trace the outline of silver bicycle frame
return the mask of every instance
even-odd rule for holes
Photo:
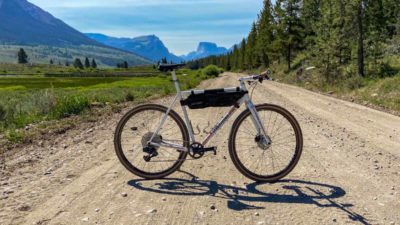
[[[239,99],[235,105],[231,107],[227,114],[221,118],[219,122],[215,125],[202,143],[203,146],[206,146],[209,142],[215,135],[238,109],[244,102],[249,110],[252,116],[252,121],[254,125],[257,130],[257,134],[263,136],[268,143],[272,142],[266,132],[265,128],[260,118],[255,106],[252,102],[248,94],[246,94],[240,99]],[[177,101],[183,100],[183,95],[188,95],[192,92],[198,92],[198,90],[181,91],[180,88],[179,82],[177,78],[175,70],[171,72],[173,80],[177,93],[173,101],[165,114],[162,118],[156,130],[148,143],[154,146],[173,148],[182,151],[190,151],[185,147],[178,144],[165,141],[160,142],[162,143],[156,143],[152,142],[155,136],[159,133],[163,126],[170,112],[175,106]],[[184,117],[185,123],[189,133],[192,144],[196,141],[192,125],[190,120],[188,114],[186,107],[181,105],[182,110]],[[249,81],[254,80],[252,76],[239,79],[240,85],[241,90],[248,91],[244,81]],[[231,88],[236,90],[236,87]]]

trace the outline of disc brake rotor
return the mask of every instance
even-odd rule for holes
[[[142,147],[144,148],[149,146],[149,142],[153,136],[154,133],[153,132],[149,132],[144,135],[143,136],[141,140]],[[153,139],[152,138],[152,142],[157,144],[161,144],[162,140],[162,136],[160,135],[155,135]],[[159,146],[151,146],[154,147],[155,149],[159,149]]]

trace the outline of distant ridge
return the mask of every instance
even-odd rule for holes
[[[197,50],[192,52],[187,55],[180,56],[186,61],[188,61],[203,58],[214,55],[220,55],[228,53],[228,49],[227,49],[224,47],[218,47],[215,43],[209,42],[200,42],[198,46]]]
[[[92,39],[105,45],[124,50],[131,52],[144,57],[151,60],[155,62],[159,61],[163,58],[166,58],[168,62],[173,62],[177,63],[183,61],[183,59],[169,52],[168,48],[164,44],[156,35],[151,35],[141,36],[133,38],[120,38],[108,36],[103,34],[95,33],[87,33],[86,36]]]

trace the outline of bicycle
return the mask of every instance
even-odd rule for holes
[[[210,140],[239,108],[245,103],[246,108],[234,121],[230,132],[228,147],[230,156],[236,168],[245,176],[253,180],[263,182],[276,182],[291,172],[297,164],[301,156],[303,145],[302,131],[298,122],[290,112],[280,106],[269,104],[254,105],[248,91],[246,84],[253,85],[269,80],[270,70],[262,74],[243,77],[239,79],[240,86],[220,89],[181,91],[175,70],[181,68],[185,64],[173,64],[171,65],[160,65],[159,69],[166,72],[171,72],[172,78],[177,94],[169,107],[155,104],[146,104],[138,106],[125,114],[117,126],[114,139],[115,151],[120,161],[127,170],[140,177],[147,179],[158,179],[166,177],[179,169],[189,154],[194,159],[200,159],[207,152],[212,152],[216,155],[217,147],[206,147]],[[228,112],[212,129],[203,142],[197,142],[186,107],[193,109],[202,109],[210,107],[231,107]],[[180,101],[184,121],[173,109],[178,101]]]

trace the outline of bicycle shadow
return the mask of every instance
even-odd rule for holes
[[[281,189],[267,192],[260,190],[264,185],[271,185],[256,182],[248,184],[244,187],[240,187],[233,185],[220,184],[215,181],[205,180],[200,180],[196,177],[192,175],[192,179],[174,178],[167,178],[160,180],[152,180],[138,179],[129,181],[127,184],[139,190],[171,195],[190,196],[211,196],[213,197],[227,199],[227,207],[232,210],[243,210],[264,209],[264,207],[252,205],[251,202],[299,204],[313,204],[321,208],[331,207],[341,210],[348,215],[349,219],[364,224],[369,224],[367,219],[361,215],[351,210],[352,204],[348,204],[340,203],[336,200],[346,195],[346,192],[340,187],[328,184],[309,181],[295,180],[282,180],[276,183]],[[320,202],[327,202],[325,204]],[[279,193],[281,191],[284,193]]]

